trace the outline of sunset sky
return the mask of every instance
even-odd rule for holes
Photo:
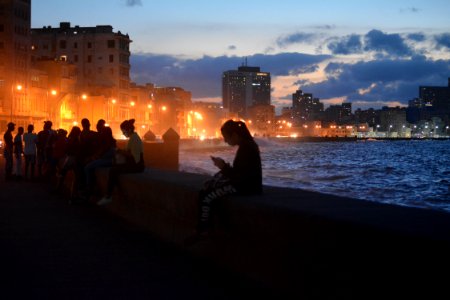
[[[262,71],[270,72],[272,76],[272,103],[279,108],[291,105],[292,94],[298,89],[312,93],[327,105],[351,101],[354,108],[379,108],[384,105],[406,105],[409,100],[418,96],[418,85],[446,86],[450,72],[450,1],[446,0],[381,0],[377,1],[355,0],[317,0],[313,1],[287,0],[274,1],[262,0],[84,0],[72,1],[50,0],[32,0],[32,28],[46,26],[59,27],[59,22],[70,22],[72,26],[112,25],[115,32],[128,33],[133,41],[131,45],[131,78],[138,83],[150,82],[160,86],[179,86],[192,92],[193,100],[221,101],[221,76],[223,71],[234,69],[243,64],[246,57],[249,66],[260,66]]]

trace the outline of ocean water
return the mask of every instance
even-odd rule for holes
[[[440,141],[430,140],[392,141],[321,142],[301,142],[290,140],[266,139],[256,139],[260,148],[263,167],[263,183],[266,185],[297,188],[325,193],[399,205],[441,210],[450,212],[450,140]],[[180,148],[180,170],[204,174],[214,174],[217,170],[210,160],[209,155],[219,156],[231,162],[237,148],[221,144],[214,147],[194,147],[187,149]]]

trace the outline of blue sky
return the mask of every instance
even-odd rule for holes
[[[327,104],[338,104],[344,101],[352,102],[354,108],[380,107],[384,105],[406,105],[408,100],[418,96],[418,85],[446,85],[450,72],[450,0],[389,0],[370,1],[362,0],[317,0],[313,1],[285,0],[276,1],[254,0],[91,0],[64,1],[58,0],[34,0],[32,4],[32,27],[59,26],[59,22],[71,22],[72,26],[112,25],[114,30],[129,34],[133,42],[131,46],[131,75],[133,80],[139,83],[151,82],[161,86],[180,86],[193,92],[193,100],[221,101],[221,75],[223,71],[237,68],[247,56],[248,65],[260,66],[262,70],[272,74],[272,103],[278,107],[291,105],[291,95],[298,89],[312,93]]]

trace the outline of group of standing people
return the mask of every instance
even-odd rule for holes
[[[35,179],[35,166],[37,161],[37,178],[44,179],[50,179],[56,177],[56,190],[60,191],[63,186],[66,175],[70,170],[74,172],[74,183],[72,187],[72,198],[85,201],[92,195],[95,184],[95,170],[100,167],[110,167],[110,175],[108,179],[108,193],[98,202],[99,206],[111,202],[112,191],[119,175],[125,173],[142,172],[144,168],[142,141],[134,130],[134,119],[126,120],[121,123],[120,127],[124,135],[130,139],[125,149],[121,150],[117,149],[111,128],[105,125],[105,121],[101,119],[97,122],[96,131],[90,130],[90,121],[86,118],[81,121],[82,128],[74,125],[69,134],[65,129],[52,130],[52,121],[45,121],[43,128],[38,134],[34,133],[34,125],[30,124],[27,128],[28,132],[24,134],[23,127],[19,127],[14,139],[15,124],[11,122],[7,124],[7,129],[4,136],[5,179],[9,181],[14,179],[19,180],[23,178],[30,180]],[[123,158],[121,162],[116,161],[117,155]],[[25,158],[25,168],[22,167],[22,158]]]
[[[15,130],[15,124],[11,122],[7,124],[7,129],[3,137],[4,143],[5,171],[5,177],[6,181],[15,179],[20,181],[23,177],[23,173],[22,160],[25,159],[25,178],[33,179],[35,170],[36,159],[38,143],[38,135],[34,133],[34,127],[32,124],[28,125],[27,133],[24,133],[24,128],[19,126],[17,134],[13,137],[13,133]],[[13,164],[15,159],[15,165]]]

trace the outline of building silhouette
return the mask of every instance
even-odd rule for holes
[[[31,0],[1,0],[0,3],[0,124],[1,128],[5,128],[8,121],[13,119],[14,111],[20,110],[21,106],[25,105],[27,100],[26,96],[26,92],[30,84],[29,72],[30,68],[30,48],[31,42],[30,37],[31,15]]]
[[[224,71],[222,78],[222,87],[223,107],[229,110],[230,113],[237,113],[239,117],[246,118],[248,115],[248,108],[255,105],[270,105],[271,77],[269,72],[261,72],[260,67],[241,66],[236,70]]]
[[[421,101],[421,106],[431,106],[441,110],[446,110],[446,111],[450,110],[450,78],[448,78],[448,86],[419,86],[419,98]]]
[[[324,105],[320,102],[318,98],[313,98],[313,94],[309,93],[305,93],[301,90],[297,90],[292,96],[292,110],[294,122],[296,124],[302,124],[307,121],[316,120],[321,120],[324,110]]]
[[[443,123],[450,124],[450,78],[448,78],[448,86],[419,86],[419,97],[409,101],[407,111],[407,120],[412,123],[416,123],[422,120],[430,120],[433,118],[439,118],[445,122]]]

